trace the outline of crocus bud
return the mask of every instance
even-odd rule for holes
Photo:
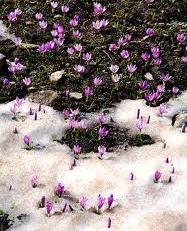
[[[185,123],[182,125],[182,133],[185,133],[186,129],[186,127],[187,127]]]
[[[39,111],[40,113],[41,109],[41,104],[39,104],[38,112]]]
[[[31,178],[31,184],[33,188],[36,188],[38,185],[38,176],[37,175],[33,175]]]
[[[37,112],[35,112],[34,119],[35,120],[37,120]]]
[[[138,109],[137,112],[137,117],[135,118],[139,119],[140,117],[140,109]]]
[[[166,159],[166,163],[169,163],[169,159],[167,157]]]
[[[68,205],[69,207],[70,212],[73,212],[75,210],[73,208],[70,204]]]
[[[42,197],[39,203],[40,208],[44,208],[46,204],[46,200],[45,196],[42,196]]]
[[[99,158],[102,159],[102,157],[106,151],[106,147],[104,145],[100,145],[98,148],[98,150]]]
[[[134,173],[131,172],[130,175],[130,180],[133,181],[134,179]]]
[[[151,123],[150,122],[150,115],[149,115],[147,120],[147,124]]]
[[[163,148],[165,149],[166,148],[166,144],[165,142]]]
[[[172,179],[170,175],[168,182],[169,183],[173,182],[172,181]]]
[[[65,203],[62,210],[63,214],[66,210],[67,206],[67,202],[65,202]]]
[[[70,167],[70,170],[74,170],[73,169],[76,165],[76,159],[74,158],[73,162]]]
[[[87,201],[88,201],[88,198],[87,198],[83,196],[79,199],[79,203],[82,209],[85,209]]]
[[[99,193],[99,195],[97,199],[97,205],[98,213],[99,211],[103,206],[105,202],[106,198],[102,197]]]
[[[154,175],[154,181],[156,184],[161,177],[161,172],[160,172],[157,170]]]
[[[109,216],[108,221],[107,228],[111,228],[111,222],[112,224],[111,219]]]
[[[114,200],[113,195],[112,193],[107,199],[108,205],[109,210],[110,209],[112,205]]]
[[[31,139],[29,135],[25,135],[23,139],[24,143],[26,144],[26,148],[27,150],[31,150],[32,148],[32,144]]]
[[[32,108],[30,108],[29,111],[29,115],[33,115],[34,114]]]
[[[14,130],[14,134],[18,134],[18,131],[16,127]]]
[[[58,183],[55,188],[55,193],[58,197],[62,197],[64,193],[64,187],[63,183]]]
[[[173,166],[171,173],[174,174],[175,172],[175,168]]]
[[[50,216],[50,214],[53,208],[53,203],[51,201],[47,201],[46,206],[47,217],[48,216]]]
[[[73,150],[74,154],[76,155],[80,154],[81,150],[81,149],[80,145],[74,145]]]

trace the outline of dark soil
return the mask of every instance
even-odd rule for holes
[[[0,2],[0,17],[13,33],[22,38],[23,42],[38,45],[44,42],[51,40],[51,35],[52,23],[57,22],[63,24],[66,30],[66,33],[64,45],[55,51],[41,54],[34,48],[28,48],[16,47],[11,44],[5,44],[0,40],[0,52],[6,55],[8,59],[12,61],[15,57],[19,57],[21,61],[27,68],[23,73],[19,73],[16,78],[5,70],[0,75],[1,80],[5,77],[17,83],[4,91],[0,85],[1,90],[0,101],[2,102],[7,101],[18,96],[23,97],[28,93],[20,80],[26,76],[32,78],[32,91],[38,91],[44,89],[50,89],[59,91],[59,97],[51,104],[55,109],[62,110],[65,108],[78,108],[84,112],[98,111],[102,108],[111,107],[117,102],[123,99],[131,99],[144,98],[145,93],[155,90],[157,86],[163,82],[159,78],[160,73],[169,73],[173,79],[165,83],[166,90],[158,100],[150,103],[150,106],[155,106],[167,101],[172,95],[171,90],[173,86],[179,87],[180,92],[187,88],[187,66],[181,62],[181,57],[186,55],[185,43],[180,46],[176,40],[177,33],[182,32],[186,33],[187,11],[187,4],[186,0],[157,0],[152,4],[148,4],[143,1],[132,1],[128,0],[108,1],[103,0],[101,3],[106,6],[107,10],[102,16],[93,17],[92,13],[94,1],[71,1],[70,12],[64,17],[53,17],[56,15],[61,14],[60,7],[52,13],[49,1],[33,1],[27,0],[23,2],[19,0],[8,0]],[[132,56],[128,60],[120,58],[120,53],[122,49],[111,53],[108,49],[110,43],[116,43],[118,39],[128,33],[132,33],[132,39],[123,49],[128,49]],[[72,46],[76,43],[81,43],[85,52],[92,52],[93,58],[89,65],[84,64],[79,55],[75,55],[71,58],[67,55],[66,50],[68,46]],[[153,66],[152,61],[144,62],[140,57],[142,52],[149,51],[152,45],[156,45],[160,47],[162,63],[159,67]],[[87,85],[94,87],[94,95],[87,101],[83,98],[79,100],[71,100],[63,95],[66,89],[72,92],[82,92]],[[72,30],[69,25],[69,21],[77,12],[80,16],[80,23],[78,27],[82,34],[82,38],[79,40],[72,38],[71,33]],[[138,83],[148,71],[154,75],[154,81],[148,81],[151,87],[145,91],[139,90]],[[111,79],[111,73],[108,67],[112,64],[118,64],[120,67],[119,73],[123,75],[118,84],[114,84]],[[91,26],[92,21],[104,18],[109,19],[109,24],[105,29],[100,32],[95,32]],[[35,19],[35,12],[42,12],[49,24],[45,33],[39,30],[38,23]],[[11,24],[7,21],[7,14],[18,7],[23,11],[23,14],[18,21]],[[62,69],[66,71],[63,77],[56,83],[49,83],[49,77],[53,72]],[[85,65],[87,71],[82,75],[77,75],[73,68],[76,63],[80,63]],[[156,32],[156,36],[144,40],[145,35],[145,29],[151,26]],[[138,70],[131,76],[127,71],[127,64],[132,63],[136,63]],[[100,76],[103,80],[103,85],[96,88],[93,85],[93,77]]]
[[[98,135],[99,125],[95,125],[85,130],[86,129],[73,129],[75,130],[70,129],[66,130],[64,135],[60,141],[59,142],[63,144],[65,143],[66,144],[72,149],[74,145],[80,145],[81,147],[81,152],[83,153],[94,152],[98,152],[98,147],[99,145],[103,145],[107,148],[107,152],[111,152],[115,151],[119,147],[127,149],[128,145],[133,146],[141,146],[150,144],[154,144],[154,140],[149,136],[150,135],[144,134],[133,136],[130,135],[128,130],[126,129],[121,128],[115,125],[115,123],[111,123],[109,124],[104,124],[103,126],[109,130],[107,137],[99,139]]]
[[[3,231],[9,229],[13,223],[14,222],[9,219],[9,215],[5,213],[1,210],[0,211],[0,231]]]

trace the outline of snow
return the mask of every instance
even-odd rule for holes
[[[187,91],[179,97],[168,102],[168,113],[163,117],[158,116],[158,108],[152,108],[146,105],[144,100],[124,100],[113,109],[111,116],[120,126],[130,128],[131,133],[137,133],[136,122],[137,109],[141,108],[141,115],[145,117],[151,116],[151,123],[145,127],[145,132],[155,138],[156,144],[139,147],[131,147],[126,151],[121,149],[113,153],[107,153],[102,161],[93,153],[87,154],[85,159],[81,157],[74,169],[70,171],[70,166],[72,162],[72,154],[70,149],[66,146],[53,141],[54,137],[60,138],[68,125],[62,115],[49,107],[45,106],[46,113],[38,112],[38,120],[34,121],[34,116],[28,116],[29,107],[38,110],[38,105],[27,101],[21,107],[20,119],[18,122],[11,119],[9,108],[11,103],[0,105],[0,173],[0,208],[8,212],[12,217],[24,213],[29,215],[28,220],[21,222],[17,220],[10,230],[21,231],[59,230],[70,231],[102,231],[107,230],[107,220],[110,216],[112,220],[111,230],[120,231],[126,230],[131,231],[180,231],[187,230],[187,146],[187,133],[182,133],[180,128],[171,127],[171,116],[182,109],[187,109]],[[54,199],[54,188],[57,181],[63,182],[72,199],[70,204],[76,209],[73,213],[67,212],[59,215],[45,216],[45,209],[37,209],[37,203],[44,194],[49,199]],[[81,195],[88,197],[88,208],[94,207],[98,194],[108,197],[113,192],[117,206],[110,212],[103,211],[100,216],[88,210],[81,211],[77,202]],[[23,138],[24,134],[29,134],[32,138],[34,144],[40,144],[43,148],[39,150],[28,151],[24,149]],[[41,185],[36,188],[31,188],[30,179],[33,174],[38,174]],[[162,174],[162,182],[153,184],[153,174],[158,169]],[[135,181],[129,181],[129,175],[132,171],[135,175]],[[169,176],[172,176],[172,183],[167,183]],[[176,170],[174,174],[170,173],[174,165]],[[166,149],[162,148],[164,141],[167,145]],[[13,133],[16,126],[18,134]],[[164,162],[168,156],[169,163]],[[8,191],[11,184],[12,190]]]

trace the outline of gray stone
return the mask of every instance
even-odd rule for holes
[[[187,111],[183,111],[183,112],[178,113],[180,114],[175,115],[173,121],[174,119],[173,124],[174,126],[178,128],[181,127],[182,127],[183,124],[187,124]]]
[[[78,99],[81,99],[82,97],[82,93],[76,92],[71,92],[70,95],[70,97]]]
[[[60,70],[62,71],[57,71],[51,74],[50,78],[49,76],[50,81],[55,82],[61,79],[63,74],[64,74],[64,70]]]
[[[50,105],[54,99],[55,100],[58,96],[58,95],[57,91],[49,90],[44,90],[40,91],[31,93],[28,95],[28,99],[32,101],[33,102],[38,103],[44,105]]]

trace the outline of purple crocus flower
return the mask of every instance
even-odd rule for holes
[[[127,66],[128,72],[132,74],[133,73],[137,70],[137,66],[132,64],[132,63],[128,65]]]
[[[81,37],[81,34],[79,30],[73,30],[72,34],[73,38],[78,39],[82,38]]]
[[[139,81],[138,85],[141,90],[147,90],[145,89],[149,88],[150,84],[145,80],[140,80],[140,83]]]
[[[106,198],[102,197],[99,193],[97,200],[97,205],[98,213],[99,211],[103,206],[105,204]]]
[[[158,109],[161,116],[165,113],[167,112],[167,105],[165,104],[161,104]]]
[[[183,63],[187,63],[187,56],[185,56],[181,58],[181,60]]]
[[[94,2],[93,5],[94,6],[93,15],[96,16],[103,14],[106,10],[106,7],[102,6],[101,3],[98,3]]]
[[[78,121],[74,119],[71,119],[69,122],[69,124],[70,128],[74,128],[73,129],[77,128],[78,124]]]
[[[160,76],[160,80],[164,81],[165,82],[169,81],[169,80],[173,77],[168,74],[163,74],[163,72]]]
[[[66,5],[62,5],[61,8],[62,13],[67,13],[69,11],[69,7]]]
[[[28,146],[30,145],[31,141],[31,137],[29,135],[25,135],[23,139],[24,143]]]
[[[29,86],[31,83],[31,79],[26,77],[23,79],[23,84],[24,82],[25,86]]]
[[[84,66],[79,64],[80,65],[75,65],[74,70],[79,73],[82,74],[85,72],[85,67]]]
[[[145,53],[142,53],[141,57],[144,61],[148,61],[150,58],[150,54],[147,52],[143,52]]]
[[[8,69],[10,72],[14,74],[19,71],[23,70],[23,65],[20,63],[18,58],[15,58],[14,62],[11,62],[9,65]]]
[[[179,93],[179,88],[175,86],[172,88],[172,91],[173,95],[177,95],[178,91]]]
[[[14,22],[17,21],[17,14],[13,11],[14,12],[10,12],[7,16],[7,17],[10,22]]]
[[[54,1],[51,2],[51,7],[54,9],[58,7],[58,2]]]
[[[103,80],[99,77],[95,77],[93,81],[93,82],[95,86],[99,86],[102,85]]]
[[[46,29],[48,24],[47,21],[46,21],[42,20],[44,21],[39,21],[39,25],[42,29]]]
[[[158,59],[153,59],[153,61],[154,65],[159,66],[161,65],[162,61],[160,58],[156,58]]]
[[[9,85],[10,82],[11,81],[6,78],[4,78],[3,81],[3,86],[6,87]]]
[[[109,210],[110,209],[114,201],[114,198],[112,193],[107,199],[108,205]]]
[[[136,126],[139,130],[141,134],[142,129],[145,127],[145,121],[144,123],[143,118],[142,118],[138,119],[138,120],[136,124]]]
[[[82,196],[81,198],[80,196],[79,203],[82,209],[85,209],[88,199],[87,197]]]
[[[100,145],[98,148],[99,159],[102,159],[102,157],[106,151],[106,147],[104,145]]]
[[[83,47],[82,46],[81,44],[75,44],[74,47],[75,51],[80,52],[81,52]]]
[[[36,13],[35,16],[36,20],[40,21],[41,20],[43,19],[43,14],[41,13]]]
[[[186,39],[186,35],[183,33],[178,33],[177,36],[177,40],[179,43],[183,43]]]
[[[119,69],[119,67],[120,66],[116,65],[111,64],[111,66],[109,68],[112,73],[117,73]]]
[[[19,106],[23,105],[24,101],[24,99],[20,99],[19,97],[16,97],[15,102],[15,104],[17,107],[21,107]]]
[[[75,51],[74,48],[70,47],[67,48],[67,52],[69,55],[73,55]]]
[[[100,20],[98,20],[94,22],[93,20],[92,24],[93,28],[97,30],[99,30],[103,27],[106,27],[108,24],[109,23],[108,20],[103,19],[103,20],[98,21]]]
[[[100,127],[98,133],[100,138],[103,138],[107,136],[109,132],[105,127]]]
[[[13,39],[13,43],[14,42],[16,46],[20,46],[22,43],[22,39],[19,37],[17,37]]]
[[[159,47],[153,46],[151,49],[152,55],[154,59],[155,57],[155,59],[159,57],[160,53]]]
[[[33,188],[36,188],[37,187],[39,183],[38,182],[38,176],[37,175],[33,175],[31,178],[31,184]]]
[[[100,113],[97,117],[97,120],[100,124],[101,125],[106,121],[106,117],[105,117],[104,113]]]
[[[112,51],[113,52],[117,50],[118,48],[119,47],[115,44],[113,43],[109,45],[109,51]]]
[[[51,201],[47,201],[46,204],[46,208],[47,216],[50,216],[50,214],[53,208],[53,203]]]
[[[161,177],[161,172],[160,172],[157,170],[154,175],[154,181],[156,184]]]
[[[151,28],[147,28],[146,30],[146,34],[150,37],[154,36],[155,35],[155,31]]]
[[[91,87],[87,86],[86,88],[85,86],[84,93],[85,95],[88,100],[88,96],[89,97],[93,95],[93,89]]]
[[[121,78],[122,75],[120,74],[112,74],[112,80],[114,83],[118,83]]]
[[[90,53],[84,53],[83,56],[83,60],[87,62],[90,62],[92,57],[92,54]]]
[[[81,146],[79,145],[74,145],[73,148],[74,155],[75,154],[77,155],[81,153]]]
[[[74,18],[69,21],[70,26],[75,27],[77,27],[79,22],[77,19]]]
[[[55,193],[58,197],[62,197],[64,194],[64,189],[65,187],[63,183],[60,182],[56,184],[58,185],[55,186]]]
[[[164,93],[165,91],[165,85],[161,84],[163,85],[158,85],[157,87],[157,91],[161,93]]]
[[[122,58],[125,58],[126,59],[130,56],[128,50],[122,50],[120,54]]]
[[[82,129],[87,129],[88,127],[88,121],[86,120],[81,120],[79,123],[79,127]]]

